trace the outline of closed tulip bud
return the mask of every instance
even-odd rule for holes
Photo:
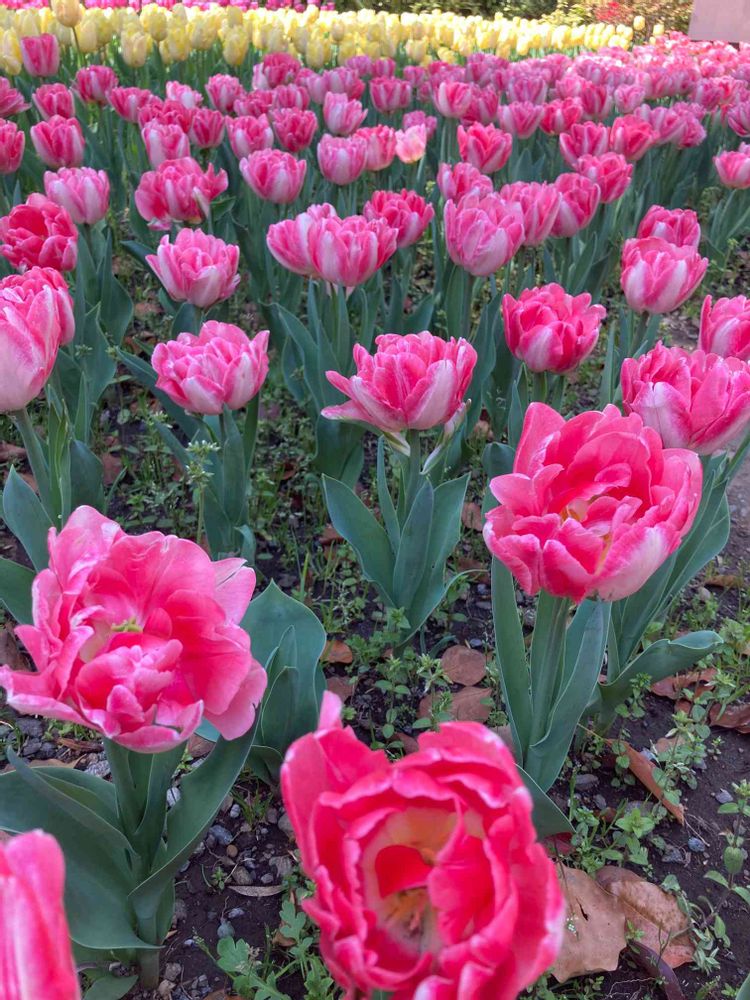
[[[15,76],[19,74],[23,66],[22,56],[20,42],[18,35],[13,29],[5,30],[0,29],[0,70],[9,76]],[[4,80],[5,84],[10,86],[8,81]]]
[[[25,133],[13,122],[0,119],[0,175],[10,175],[17,171],[22,161],[25,147]]]
[[[91,226],[103,219],[109,208],[110,184],[106,171],[86,167],[79,168],[64,168],[55,173],[45,171],[44,180],[45,192],[48,198],[67,210],[74,222],[78,225],[85,224]]]
[[[601,194],[598,185],[583,174],[567,173],[559,176],[555,182],[555,186],[560,193],[560,204],[550,234],[556,238],[566,238],[574,235],[589,225],[601,201]]]
[[[369,128],[360,128],[353,134],[367,143],[367,150],[365,160],[365,171],[377,172],[388,168],[392,163],[396,155],[397,145],[397,131],[391,127],[386,125],[380,125]]]
[[[628,163],[624,156],[614,152],[610,152],[599,156],[584,155],[577,160],[576,167],[576,172],[587,178],[599,187],[602,204],[609,204],[621,197],[629,187],[632,180],[634,167],[632,163]]]
[[[134,194],[135,205],[151,229],[162,230],[170,229],[174,222],[198,223],[209,215],[211,202],[228,188],[228,177],[224,170],[216,171],[211,163],[203,172],[198,163],[190,157],[163,161],[156,170],[144,173]]]
[[[43,119],[47,120],[55,115],[64,118],[75,118],[75,110],[73,93],[64,85],[59,83],[43,84],[36,88],[32,95],[33,102]]]
[[[47,77],[57,75],[59,69],[60,57],[59,43],[53,34],[42,34],[37,36],[23,37],[20,42],[22,59],[24,68],[30,76]]]
[[[273,110],[271,117],[273,130],[281,146],[288,152],[297,153],[309,147],[318,128],[318,119],[314,111],[291,108]]]
[[[140,68],[144,66],[149,54],[151,45],[151,40],[150,36],[143,32],[129,32],[121,37],[121,50],[123,59],[128,66],[132,68]]]
[[[267,245],[274,258],[286,269],[306,277],[314,276],[316,272],[312,260],[308,236],[310,228],[315,220],[338,217],[335,208],[327,203],[309,206],[306,211],[291,219],[286,219],[269,227],[267,235]]]
[[[73,28],[79,23],[83,16],[83,11],[78,0],[52,0],[51,7],[54,14],[59,23],[68,28]]]
[[[367,143],[362,139],[354,137],[340,138],[329,135],[324,135],[318,144],[317,151],[318,164],[325,179],[339,186],[344,186],[352,183],[358,179],[365,169],[367,153]]]
[[[258,197],[276,204],[290,204],[298,197],[305,179],[307,164],[305,160],[297,159],[291,154],[279,150],[265,149],[256,152],[241,160],[239,164],[241,174],[248,185]]]
[[[575,168],[578,158],[584,155],[594,155],[599,156],[609,150],[610,132],[607,126],[591,122],[584,122],[573,125],[567,132],[561,134],[559,138],[561,156],[571,168]]]
[[[326,128],[334,135],[343,136],[349,136],[358,129],[367,116],[367,110],[363,108],[359,101],[351,100],[344,94],[329,93],[325,95],[323,106],[323,115]]]
[[[401,162],[408,164],[418,162],[425,154],[427,142],[427,130],[424,124],[415,124],[404,130],[396,130],[396,155]]]
[[[332,285],[344,288],[348,294],[356,287],[368,281],[393,255],[397,248],[398,233],[382,219],[369,221],[361,216],[352,216],[342,219],[335,217],[319,217],[313,220],[308,229],[309,256],[314,276]]]
[[[511,102],[511,103],[499,106],[497,114],[499,124],[501,128],[520,139],[529,138],[539,126],[544,112],[544,107],[530,102]]]
[[[197,108],[193,115],[190,127],[189,136],[191,143],[201,150],[212,149],[218,147],[223,139],[225,127],[223,112],[207,108]]]
[[[142,138],[151,167],[156,170],[164,161],[177,159],[190,156],[190,142],[188,136],[179,125],[155,120],[145,124],[141,131]]]
[[[369,220],[382,219],[398,233],[397,247],[401,249],[411,246],[419,240],[434,217],[434,207],[416,192],[404,189],[400,192],[383,190],[374,192],[369,201],[364,205],[363,212],[364,217]]]
[[[49,120],[40,122],[30,128],[30,134],[32,143],[38,155],[45,165],[53,169],[80,166],[83,162],[85,146],[83,134],[80,124],[76,118],[68,119],[53,115]]]
[[[100,48],[100,40],[96,23],[89,17],[85,16],[74,29],[77,46],[83,54],[92,54]]]
[[[554,184],[530,182],[516,182],[502,187],[499,193],[504,200],[518,206],[523,222],[524,233],[522,245],[531,247],[541,245],[550,235],[558,214],[562,196],[560,191]]]
[[[750,189],[750,152],[736,151],[726,151],[714,157],[714,163],[720,181],[727,187],[734,189]]]
[[[240,279],[237,271],[239,260],[239,248],[198,230],[181,229],[172,244],[167,236],[162,237],[155,255],[146,256],[146,260],[163,285],[168,295],[176,302],[186,301],[199,308],[206,309],[230,297],[236,289]]]
[[[459,151],[462,160],[470,163],[483,174],[490,175],[500,170],[507,162],[511,154],[513,143],[513,136],[491,125],[484,126],[476,122],[467,128],[459,125],[457,132]]]
[[[706,297],[701,311],[699,345],[703,351],[726,357],[736,357],[743,361],[750,361],[750,299],[740,295],[733,298],[720,298],[713,304],[711,295]]]
[[[8,215],[0,219],[0,253],[17,269],[22,271],[34,266],[54,268],[59,271],[71,271],[76,267],[78,232],[67,211],[41,194],[33,192],[24,202],[14,207]]]
[[[635,311],[653,314],[664,314],[679,308],[694,292],[702,280],[708,266],[708,260],[701,257],[697,250],[690,246],[679,247],[659,238],[639,239],[626,240],[622,253],[621,284],[629,307]]]

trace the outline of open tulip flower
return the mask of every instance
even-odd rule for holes
[[[714,303],[711,296],[706,296],[701,312],[699,345],[703,351],[726,357],[736,357],[744,361],[750,361],[750,299],[744,296],[737,296],[733,298],[721,298]]]

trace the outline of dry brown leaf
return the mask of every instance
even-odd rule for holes
[[[328,524],[323,530],[319,538],[320,545],[329,545],[333,543],[343,541],[343,538],[335,529],[332,524]]]
[[[340,677],[331,677],[326,679],[326,686],[328,690],[340,697],[344,703],[352,696],[354,689],[354,682],[346,678]]]
[[[712,707],[709,714],[709,722],[713,725],[728,729],[732,729],[741,734],[750,734],[750,704],[738,704],[727,706],[722,713],[721,706],[717,704]]]
[[[7,461],[12,459],[25,457],[27,451],[22,447],[8,442],[0,442],[0,461]]]
[[[100,457],[103,469],[103,482],[105,486],[111,486],[116,480],[122,471],[123,465],[121,457],[110,452],[105,452]]]
[[[567,903],[567,918],[563,933],[562,945],[556,962],[551,971],[557,981],[563,983],[576,976],[605,971],[614,971],[618,966],[620,954],[626,946],[625,928],[626,924],[623,908],[619,901],[603,889],[587,873],[559,864],[558,871],[561,887]]]
[[[483,703],[484,699],[491,699],[491,691],[487,688],[469,686],[463,688],[451,696],[447,711],[451,718],[460,721],[470,721],[485,722],[491,713],[491,706]],[[435,699],[435,694],[429,694],[421,699],[418,709],[418,718],[428,718]]]
[[[409,754],[417,751],[419,747],[417,741],[414,737],[404,733],[396,732],[396,737],[402,744],[405,754]]]
[[[207,756],[211,751],[215,744],[211,741],[204,738],[197,734],[193,734],[188,741],[188,753],[194,758],[199,758]]]
[[[660,803],[682,826],[685,822],[685,810],[681,804],[675,804],[665,797],[664,791],[657,782],[654,776],[655,765],[641,753],[623,741],[617,741],[625,747],[629,762],[629,770]]]
[[[459,555],[456,560],[457,569],[462,572],[471,572],[471,582],[489,584],[490,582],[490,574],[485,560],[481,560],[465,555]]]
[[[456,645],[447,649],[441,658],[441,667],[444,673],[452,683],[460,684],[464,686],[470,686],[478,684],[486,675],[486,659],[482,653],[462,645]]]
[[[228,887],[234,892],[243,896],[255,898],[275,896],[284,891],[284,885],[268,886],[238,886],[232,885]]]
[[[698,671],[692,671],[664,679],[654,683],[651,687],[651,692],[659,696],[675,700],[680,698],[682,691],[686,688],[691,688],[696,685],[707,686],[715,679],[717,671],[714,667]]]
[[[654,745],[654,749],[657,754],[662,754],[679,747],[685,743],[685,738],[680,735],[672,737],[661,737]]]
[[[348,665],[353,662],[353,654],[351,648],[344,642],[340,640],[329,640],[325,646],[321,658],[322,662],[334,664]]]
[[[657,885],[647,882],[631,871],[608,866],[597,872],[596,879],[599,884],[621,902],[628,921],[639,934],[638,941],[657,955],[672,969],[692,961],[695,949],[689,934],[690,920],[681,910],[675,897],[666,892]]]
[[[706,587],[714,587],[724,589],[743,589],[745,586],[745,581],[743,577],[735,574],[715,574],[705,579],[704,583]]]
[[[0,631],[0,664],[9,666],[13,670],[28,670],[29,665],[26,658],[20,650],[12,628],[6,624]]]
[[[469,529],[474,531],[481,532],[483,528],[483,522],[481,510],[478,504],[474,502],[468,502],[463,505],[461,516],[461,520],[464,526]]]

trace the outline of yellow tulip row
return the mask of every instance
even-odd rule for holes
[[[353,55],[393,56],[401,45],[410,61],[419,64],[435,59],[454,62],[476,51],[486,51],[508,58],[540,51],[568,50],[578,47],[595,50],[604,46],[629,47],[640,25],[594,23],[585,25],[556,24],[541,20],[465,17],[446,12],[398,15],[370,10],[339,12],[309,7],[303,12],[214,6],[204,9],[177,4],[169,11],[150,3],[139,12],[130,8],[106,9],[82,7],[76,0],[52,0],[49,8],[16,10],[0,6],[0,71],[13,76],[21,70],[19,37],[51,31],[64,46],[76,45],[83,54],[94,54],[117,41],[124,61],[134,68],[144,64],[155,45],[166,63],[186,60],[193,51],[205,51],[220,43],[226,63],[236,67],[243,62],[250,46],[262,52],[286,51],[299,57],[312,69],[343,62]]]

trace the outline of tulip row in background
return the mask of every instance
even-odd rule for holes
[[[604,733],[638,677],[664,678],[717,650],[720,636],[706,630],[644,643],[647,630],[726,543],[730,524],[726,490],[744,458],[750,414],[750,301],[703,296],[698,350],[660,343],[661,319],[720,286],[725,263],[750,222],[750,65],[747,51],[671,38],[627,51],[628,33],[603,35],[604,51],[506,60],[526,27],[442,17],[341,16],[313,13],[284,15],[286,52],[266,54],[274,21],[262,12],[91,12],[89,23],[118,26],[121,49],[103,38],[113,65],[83,64],[85,45],[60,46],[62,6],[56,12],[19,12],[0,44],[16,79],[0,81],[1,333],[4,364],[0,401],[25,448],[34,486],[12,468],[2,496],[4,522],[27,554],[25,563],[0,559],[0,597],[15,620],[35,670],[0,669],[0,681],[14,709],[92,728],[104,741],[113,782],[74,770],[31,768],[11,752],[15,770],[0,777],[0,827],[16,833],[41,828],[60,840],[68,869],[67,917],[78,956],[102,980],[113,955],[138,966],[144,986],[158,983],[159,951],[172,921],[175,879],[247,762],[264,781],[278,781],[316,894],[308,902],[332,976],[354,996],[513,997],[550,966],[561,944],[564,913],[553,867],[535,841],[530,816],[541,839],[572,830],[549,796],[582,721]],[[333,527],[349,544],[390,621],[395,652],[428,643],[427,625],[463,574],[453,565],[467,488],[482,496],[499,676],[516,759],[489,730],[468,723],[423,735],[418,753],[392,765],[341,727],[337,702],[322,698],[325,631],[311,610],[270,583],[254,598],[256,557],[265,550],[251,517],[260,400],[273,382],[315,439],[314,468]],[[194,489],[198,539],[127,532],[107,515],[119,494],[105,491],[96,442],[107,402],[124,379],[148,393],[157,432]],[[130,335],[135,289],[151,281],[162,313],[157,337]],[[180,779],[180,800],[167,811],[166,792],[195,731],[215,743],[203,764]],[[204,51],[167,68],[177,28],[188,55],[192,22],[207,25]],[[516,587],[538,599],[530,646],[517,610]],[[27,1000],[30,988],[10,960],[4,997]],[[588,369],[593,407],[582,412],[569,381]],[[455,883],[458,866],[487,894],[469,898]],[[538,44],[565,48],[579,39],[550,32]],[[19,33],[24,18],[55,31]],[[143,66],[125,54],[143,38]],[[351,871],[338,865],[340,839],[346,843]],[[491,438],[478,460],[476,427]],[[343,65],[316,70],[334,52]]]

